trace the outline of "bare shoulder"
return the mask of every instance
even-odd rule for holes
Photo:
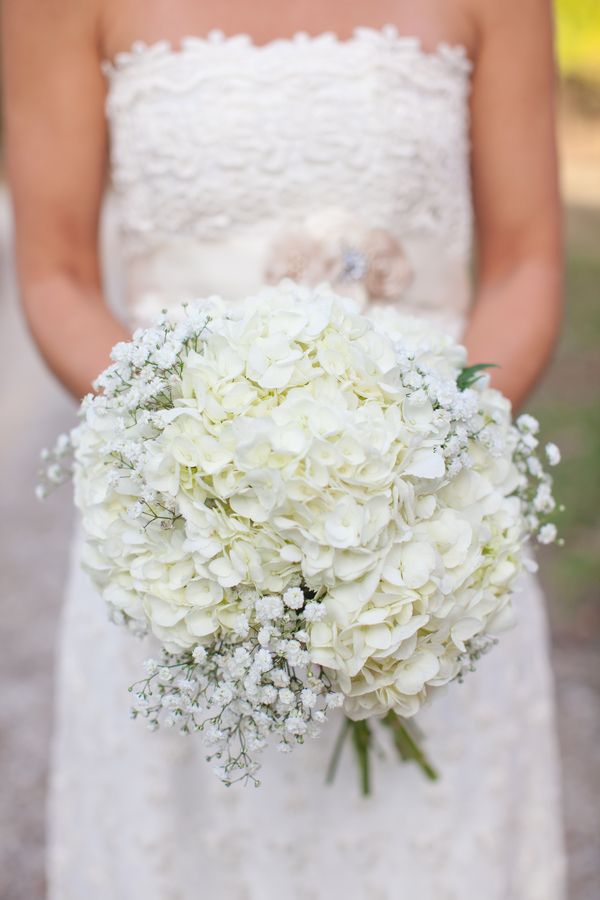
[[[57,27],[66,26],[75,21],[85,22],[98,16],[102,7],[102,0],[3,0],[2,7],[4,14],[12,18],[16,16],[28,19],[33,26],[37,20],[46,21],[54,18]]]
[[[477,12],[480,32],[471,99],[472,165],[475,208],[483,259],[493,249],[494,255],[523,241],[555,246],[558,229],[558,190],[555,123],[556,70],[554,56],[552,0],[467,0]]]
[[[504,0],[500,3],[496,0],[462,0],[472,15],[482,26],[495,22],[515,23],[531,17],[547,18],[552,14],[552,0]]]
[[[536,37],[544,39],[552,34],[553,14],[552,0],[479,0],[463,0],[464,7],[474,24],[478,35],[478,43],[480,47],[491,42],[496,43],[508,42],[517,39],[519,43],[535,43]]]
[[[7,159],[13,197],[21,227],[25,219],[28,236],[42,232],[47,246],[47,234],[57,232],[56,224],[64,218],[78,219],[78,233],[90,233],[93,229],[105,157],[104,80],[99,62],[99,0],[2,0],[2,47],[4,110]],[[83,219],[92,225],[80,226]]]
[[[49,45],[54,42],[62,43],[79,40],[92,41],[98,36],[101,17],[101,0],[2,0],[2,23],[3,41],[5,49],[10,50],[16,43],[16,50],[20,45],[35,46]]]
[[[7,103],[19,102],[24,95],[41,100],[50,92],[55,92],[68,79],[75,80],[72,74],[98,65],[101,0],[2,0],[2,58],[4,74],[4,92]]]

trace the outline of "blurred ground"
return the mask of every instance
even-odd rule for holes
[[[564,129],[565,189],[570,202],[568,229],[569,260],[566,329],[555,361],[530,405],[543,421],[544,435],[562,445],[566,461],[559,471],[557,493],[567,506],[560,525],[567,542],[563,551],[545,554],[542,573],[549,600],[564,771],[565,814],[570,861],[570,900],[600,899],[600,805],[595,791],[600,783],[600,563],[598,464],[600,460],[600,420],[596,393],[600,372],[597,350],[600,333],[600,172],[592,136],[587,115],[572,117]],[[33,349],[17,310],[10,256],[8,211],[5,194],[0,194],[0,417],[3,439],[0,443],[0,460],[4,477],[0,523],[0,591],[2,634],[0,671],[3,699],[0,709],[0,765],[3,775],[0,803],[0,900],[40,900],[43,896],[43,845],[45,786],[50,731],[53,649],[65,571],[71,515],[68,489],[41,506],[33,498],[38,451],[72,422],[73,406],[45,372]]]
[[[545,436],[562,446],[564,461],[556,472],[556,495],[566,508],[559,520],[566,547],[541,554],[541,573],[549,604],[559,709],[559,723],[564,769],[565,816],[570,862],[570,900],[598,900],[600,896],[600,667],[600,352],[600,89],[573,78],[562,82],[560,129],[563,191],[568,203],[566,219],[567,256],[565,321],[563,335],[553,363],[528,406],[541,420]]]
[[[51,711],[53,649],[66,560],[71,515],[68,492],[55,496],[51,504],[37,504],[32,493],[37,467],[37,454],[56,431],[70,422],[73,414],[70,403],[45,372],[26,334],[17,310],[9,260],[7,204],[5,194],[0,195],[0,416],[2,424],[0,463],[3,474],[0,523],[0,586],[1,624],[0,683],[3,689],[0,716],[0,769],[3,773],[0,800],[0,899],[5,900],[40,900],[43,896],[43,855],[45,786]]]

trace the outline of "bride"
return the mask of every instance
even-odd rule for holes
[[[553,121],[553,65],[549,0],[329,0],[200,3],[182,0],[4,0],[7,139],[22,297],[31,330],[48,365],[76,398],[87,392],[115,343],[169,302],[218,292],[231,302],[285,275],[310,282],[328,277],[337,289],[372,303],[390,302],[462,336],[472,361],[497,361],[495,382],[518,407],[540,374],[557,335],[561,296],[560,234]],[[426,783],[417,769],[382,754],[376,761],[374,796],[360,797],[350,753],[343,757],[334,785],[324,786],[323,767],[336,727],[294,754],[267,760],[262,789],[224,788],[212,774],[197,740],[148,731],[128,719],[127,685],[135,680],[148,650],[105,620],[103,605],[80,570],[77,534],[62,627],[49,819],[49,893],[51,900],[243,900],[331,898],[450,900],[559,900],[565,897],[557,751],[543,599],[532,575],[524,576],[516,603],[518,623],[464,684],[453,684],[420,717],[429,753],[443,774],[439,783]],[[125,277],[123,325],[103,300],[97,237],[107,158],[118,212]],[[476,235],[476,276],[470,289],[471,231]]]

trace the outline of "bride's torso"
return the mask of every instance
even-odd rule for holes
[[[324,279],[364,302],[392,302],[409,311],[428,316],[457,332],[469,305],[469,261],[471,241],[471,200],[469,176],[468,107],[471,64],[463,47],[441,44],[427,53],[416,38],[401,36],[392,25],[380,29],[357,27],[349,40],[340,40],[330,31],[313,38],[302,34],[256,46],[247,35],[227,37],[215,30],[205,38],[185,38],[176,49],[164,41],[153,44],[138,43],[103,66],[108,80],[107,110],[111,142],[111,171],[125,262],[127,311],[134,322],[144,321],[165,306],[217,292],[232,302],[285,275],[313,282]]]
[[[563,900],[562,864],[552,703],[541,596],[529,574],[519,599],[521,621],[480,664],[478,673],[422,713],[428,753],[443,775],[433,784],[377,747],[374,796],[368,801],[358,795],[353,756],[343,753],[335,784],[323,788],[324,768],[335,746],[335,722],[295,754],[267,756],[263,788],[225,791],[204,761],[205,750],[195,737],[182,741],[166,730],[152,735],[138,722],[126,730],[127,686],[139,676],[148,648],[110,624],[80,566],[77,544],[61,640],[60,699],[51,804],[51,900],[138,898],[161,900],[204,896],[236,898],[397,898],[399,891],[410,897]],[[246,38],[185,41],[180,51],[165,44],[140,45],[106,65],[113,182],[121,228],[130,318],[141,322],[164,305],[216,291],[235,301],[291,266],[312,279],[326,273],[355,295],[378,295],[460,330],[469,300],[468,271],[471,223],[468,129],[469,62],[462,49],[441,44],[433,53],[391,31],[362,30],[349,42],[326,36],[255,46]],[[108,257],[107,275],[113,276],[115,259]]]

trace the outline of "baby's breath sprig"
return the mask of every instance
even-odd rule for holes
[[[72,479],[74,460],[74,448],[70,434],[64,433],[57,438],[53,449],[44,449],[40,455],[42,465],[37,473],[39,479],[35,492],[38,499],[43,500],[57,487]]]
[[[263,596],[249,590],[239,599],[246,611],[235,624],[235,634],[223,635],[212,643],[181,652],[162,651],[159,659],[145,661],[146,677],[129,688],[135,699],[131,717],[146,719],[151,731],[161,727],[178,729],[182,734],[201,733],[210,751],[207,759],[216,763],[215,771],[227,786],[239,781],[259,783],[255,754],[266,746],[268,738],[274,735],[278,738],[278,750],[285,752],[304,742],[305,736],[316,736],[328,710],[341,705],[343,697],[334,690],[327,672],[310,662],[306,625],[323,617],[324,609],[306,588],[293,586],[280,595]]]
[[[556,508],[556,502],[552,492],[553,480],[545,468],[540,451],[541,447],[539,437],[539,422],[530,414],[521,414],[514,423],[514,430],[516,438],[513,456],[515,464],[521,475],[521,481],[516,493],[523,503],[524,513],[530,532],[536,536],[539,544],[564,543],[558,536],[557,525],[550,519]],[[548,466],[555,466],[560,462],[561,456],[559,448],[553,443],[547,443],[542,451]]]

